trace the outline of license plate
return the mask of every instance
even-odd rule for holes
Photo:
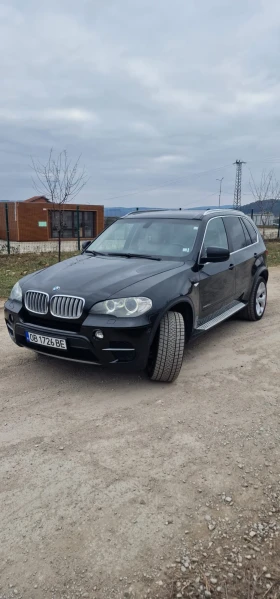
[[[58,349],[67,350],[66,340],[59,338],[55,338],[29,332],[25,332],[26,341],[32,343]]]

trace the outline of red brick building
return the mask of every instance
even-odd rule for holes
[[[35,196],[23,202],[8,202],[8,211],[9,233],[11,242],[43,242],[52,241],[58,238],[59,208],[43,196]],[[64,204],[61,208],[63,211],[63,228],[61,236],[63,240],[76,240],[80,235],[80,239],[91,239],[97,236],[104,228],[104,207],[100,205]],[[6,240],[6,208],[5,202],[0,202],[0,239]]]

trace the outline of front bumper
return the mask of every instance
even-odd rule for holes
[[[72,320],[70,324],[65,320],[51,319],[39,319],[28,313],[17,301],[7,300],[4,309],[4,316],[8,332],[11,338],[18,346],[27,348],[49,356],[85,363],[104,366],[115,366],[127,369],[136,370],[145,369],[150,349],[152,325],[145,315],[137,319],[137,327],[134,318],[121,319],[99,315],[88,315],[83,322],[74,325]],[[37,334],[66,340],[67,351],[28,342],[25,335],[26,331]],[[96,330],[101,330],[104,335],[103,339],[97,339],[94,335]],[[69,325],[72,330],[66,330]]]

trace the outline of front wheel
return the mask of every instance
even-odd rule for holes
[[[254,283],[252,288],[250,297],[247,305],[245,309],[241,313],[242,317],[247,320],[251,321],[255,321],[260,320],[263,316],[265,311],[267,300],[267,285],[266,281],[263,277],[259,277]]]
[[[163,382],[173,382],[178,376],[182,366],[185,341],[185,326],[183,317],[180,313],[170,311],[165,314],[160,323],[158,333],[152,348],[148,368],[148,374],[151,380]]]

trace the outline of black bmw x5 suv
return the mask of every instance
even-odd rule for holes
[[[209,329],[238,312],[243,318],[253,321],[261,320],[266,308],[268,274],[265,245],[254,223],[241,212],[230,210],[211,210],[206,211],[156,211],[132,213],[114,223],[92,242],[83,243],[83,254],[24,277],[15,285],[5,306],[5,320],[10,337],[19,346],[59,358],[118,368],[145,369],[152,380],[171,382],[178,376],[182,365],[185,344],[192,335]]]

